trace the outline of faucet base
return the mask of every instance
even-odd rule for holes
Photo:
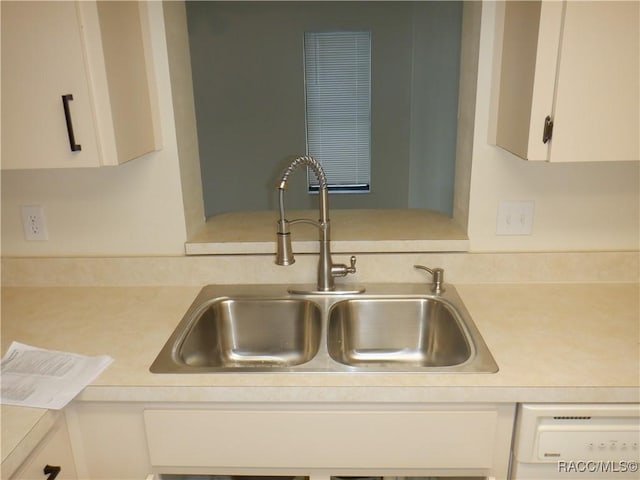
[[[316,285],[301,285],[287,288],[287,291],[292,294],[309,295],[350,295],[363,293],[365,291],[365,287],[357,285],[347,285],[343,284],[335,287],[335,289],[328,291],[324,291],[318,290]]]

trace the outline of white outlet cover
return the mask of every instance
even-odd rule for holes
[[[38,205],[32,205],[30,206],[21,206],[21,213],[24,235],[25,239],[29,241],[45,241],[49,239],[44,216],[44,209]]]
[[[531,235],[533,227],[534,201],[500,201],[498,205],[498,209],[496,229],[496,235]]]

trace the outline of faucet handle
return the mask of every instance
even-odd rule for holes
[[[433,279],[431,286],[431,291],[434,293],[439,294],[445,291],[443,286],[444,280],[444,270],[441,268],[433,268],[433,269],[420,265],[414,265],[414,268],[426,271],[432,275]]]
[[[331,275],[335,277],[342,277],[348,275],[346,274],[351,274],[356,273],[356,257],[351,255],[350,260],[350,266],[343,264],[335,264],[331,266]]]
[[[356,256],[353,256],[353,254],[350,258],[350,267],[347,268],[347,273],[352,274],[356,272]]]

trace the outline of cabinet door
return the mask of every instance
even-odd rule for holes
[[[92,110],[91,94],[86,69],[76,2],[12,2],[2,1],[1,6],[2,82],[2,147],[2,168],[48,168],[90,166],[99,165],[94,114]],[[63,106],[62,95],[73,95],[69,103],[69,112],[76,143],[81,145],[81,150],[72,151]]]
[[[115,402],[111,403],[77,402],[67,406],[65,412],[72,444],[76,458],[76,465],[79,478],[97,480],[134,480],[147,478],[151,469],[148,458],[142,414],[142,407],[139,405]]]
[[[497,93],[494,95],[495,121],[495,144],[523,158],[531,160],[548,160],[549,144],[543,142],[544,118],[552,113],[562,14],[562,3],[533,1],[530,2],[497,2],[496,7],[496,41],[494,75],[494,88]]]
[[[60,420],[54,426],[52,430],[42,441],[19,469],[12,477],[12,480],[44,480],[49,477],[49,474],[45,474],[44,469],[48,466],[54,471],[59,468],[59,473],[55,476],[56,480],[68,480],[77,479],[76,471],[67,428],[64,420]]]
[[[609,2],[577,2],[571,1],[566,3],[563,27],[562,48],[558,69],[554,115],[554,129],[550,147],[550,161],[563,161],[640,160],[640,2],[635,1]]]

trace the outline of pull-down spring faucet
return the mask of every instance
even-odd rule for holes
[[[330,222],[328,216],[328,192],[326,176],[320,164],[313,158],[309,156],[300,156],[293,160],[284,170],[277,188],[279,192],[279,208],[280,218],[277,223],[277,243],[276,264],[283,266],[292,265],[295,261],[291,245],[291,238],[290,225],[298,223],[306,223],[316,226],[319,231],[319,240],[320,244],[317,280],[317,291],[324,293],[336,291],[334,277],[341,276],[356,272],[356,259],[353,255],[350,260],[350,266],[342,264],[333,264],[330,249]],[[311,168],[317,178],[319,185],[319,220],[303,219],[287,220],[285,215],[284,200],[284,195],[289,177],[296,168],[303,165]],[[359,292],[363,290],[359,288],[351,291]],[[346,293],[341,289],[338,293]]]

